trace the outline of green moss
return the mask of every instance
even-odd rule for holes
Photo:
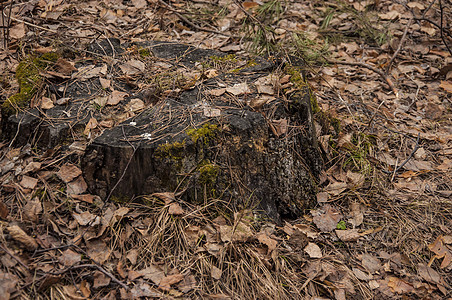
[[[168,158],[174,160],[181,160],[184,158],[185,148],[185,141],[181,142],[167,143],[159,145],[157,149],[156,150],[156,156],[162,158]]]
[[[140,48],[138,51],[139,55],[142,57],[148,57],[152,56],[152,55],[149,49],[147,48]]]
[[[197,129],[193,128],[186,131],[187,135],[191,137],[192,141],[196,143],[200,138],[206,145],[212,138],[214,138],[215,137],[219,130],[218,125],[205,123],[202,127],[201,127]]]
[[[216,192],[215,185],[216,184],[220,169],[218,165],[210,163],[209,161],[203,161],[200,165],[198,170],[199,172],[199,182],[206,190],[209,196],[214,197],[215,197]]]
[[[244,69],[257,65],[257,62],[253,59],[248,61],[247,61],[246,65],[242,67],[233,69],[229,72],[233,73],[237,73]]]
[[[110,202],[111,201],[117,204],[122,204],[127,203],[130,199],[128,197],[124,196],[111,196],[110,198]]]
[[[237,59],[235,54],[228,54],[230,55],[220,56],[211,56],[209,57],[211,61],[219,63],[224,62],[237,62]]]
[[[299,90],[305,92],[309,92],[310,99],[312,111],[315,114],[319,112],[320,112],[320,108],[318,104],[317,100],[309,84],[302,74],[302,70],[300,68],[292,66],[286,66],[284,70],[286,74],[291,75],[290,81],[294,84],[298,91]]]
[[[57,61],[60,55],[54,52],[49,52],[36,57],[31,55],[20,62],[16,70],[16,78],[19,85],[19,92],[6,100],[2,106],[2,113],[7,116],[17,112],[18,109],[26,107],[39,89],[42,84],[43,80],[40,72]]]
[[[219,166],[211,163],[205,163],[205,164],[199,167],[199,174],[200,172],[199,182],[202,184],[207,184],[211,185],[215,183],[218,175],[219,173]]]

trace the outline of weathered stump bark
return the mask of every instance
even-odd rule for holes
[[[105,198],[110,194],[118,200],[146,194],[171,191],[178,192],[188,201],[202,203],[218,198],[237,206],[253,205],[267,213],[272,218],[277,219],[282,215],[296,216],[313,204],[315,179],[318,175],[321,165],[313,126],[310,91],[307,86],[292,93],[288,103],[279,98],[258,109],[249,107],[250,100],[259,96],[253,85],[258,79],[268,75],[276,66],[262,59],[254,66],[243,69],[236,73],[225,73],[208,80],[190,91],[185,91],[176,98],[169,98],[158,103],[154,107],[114,128],[106,131],[87,148],[82,165],[85,178],[91,191]],[[190,66],[207,58],[213,52],[180,45],[162,44],[150,48],[155,56],[162,57]],[[213,96],[209,90],[245,82],[251,87],[251,92],[236,96],[231,95]],[[278,133],[272,124],[274,120],[288,123],[287,131]]]
[[[284,215],[297,216],[315,203],[315,183],[321,168],[321,160],[314,131],[311,92],[294,66],[283,66],[263,60],[247,60],[225,55],[216,51],[199,49],[185,45],[159,42],[149,42],[137,46],[149,50],[151,55],[163,60],[175,69],[183,65],[186,70],[204,68],[203,75],[207,77],[197,85],[174,96],[155,90],[156,96],[137,90],[117,78],[111,78],[115,85],[131,95],[124,100],[123,106],[134,98],[139,98],[148,104],[149,108],[115,127],[106,130],[88,146],[82,160],[83,174],[91,192],[106,198],[121,200],[157,192],[177,192],[187,201],[205,203],[213,199],[221,199],[236,207],[252,207],[260,209],[274,219]],[[94,98],[93,91],[103,96],[106,92],[101,89],[99,78],[81,82],[76,80],[53,84],[49,86],[57,98],[71,97],[71,101],[48,110],[26,109],[19,113],[2,119],[2,135],[18,145],[30,142],[44,148],[50,148],[64,141],[70,142],[71,136],[79,133],[91,117],[102,118],[101,114],[88,99]],[[283,76],[285,71],[294,83],[286,82],[287,89],[278,89],[273,100],[261,95],[267,93],[260,80],[272,74]],[[124,51],[117,40],[111,40],[98,47],[94,45],[88,50],[101,55],[121,55]],[[166,85],[177,78],[162,78]],[[245,83],[250,90],[238,91],[245,87],[239,85]],[[111,69],[118,71],[119,67],[115,64]],[[225,87],[227,92],[218,92]]]

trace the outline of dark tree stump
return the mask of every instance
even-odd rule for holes
[[[177,68],[183,65],[187,70],[204,68],[203,76],[209,75],[209,69],[216,69],[218,74],[207,76],[194,87],[173,95],[154,90],[154,94],[134,89],[117,78],[112,78],[116,87],[131,94],[121,105],[125,105],[133,98],[141,98],[150,107],[138,115],[110,129],[106,130],[88,146],[82,160],[83,174],[91,192],[106,198],[121,200],[157,192],[175,192],[188,201],[203,204],[215,199],[221,199],[233,206],[258,208],[277,221],[282,215],[299,216],[305,208],[311,208],[315,203],[315,184],[322,165],[314,130],[311,94],[309,88],[292,64],[275,64],[262,59],[250,60],[229,56],[216,51],[199,49],[185,45],[162,42],[148,42],[136,46],[149,50],[150,54]],[[98,78],[81,83],[76,80],[59,84],[53,84],[50,88],[57,97],[72,97],[70,102],[43,112],[35,109],[28,109],[2,119],[2,135],[18,145],[32,143],[43,148],[50,148],[63,142],[70,142],[71,135],[84,127],[91,117],[101,117],[99,113],[87,99],[95,97],[92,91],[103,92]],[[258,91],[261,79],[273,73],[283,76],[283,72],[290,73],[292,80],[298,76],[297,81],[280,90],[273,101],[261,101],[265,91]],[[116,39],[89,46],[89,52],[118,57],[125,52]],[[232,86],[245,82],[250,89],[245,93],[229,90],[223,94],[210,91]],[[178,79],[169,77],[161,79],[167,83]],[[115,71],[120,68],[114,64]],[[62,89],[65,94],[59,94]]]
[[[205,203],[212,199],[219,198],[236,206],[252,205],[264,211],[273,219],[278,219],[282,215],[299,216],[303,209],[313,206],[315,193],[314,183],[319,173],[321,164],[313,126],[310,91],[307,86],[294,92],[287,104],[281,98],[264,105],[260,110],[247,105],[252,98],[258,96],[253,85],[258,79],[268,75],[277,66],[263,60],[254,66],[242,69],[237,73],[225,73],[209,80],[191,90],[183,92],[178,98],[169,98],[158,103],[154,107],[114,128],[106,131],[88,147],[82,163],[85,178],[91,191],[105,198],[110,194],[119,200],[156,192],[180,192],[187,201]],[[211,56],[213,51],[197,49],[183,45],[161,44],[150,48],[155,56],[162,57],[190,66]],[[250,93],[234,97],[227,94],[217,97],[210,95],[207,91],[220,88],[219,84],[224,83],[228,86],[245,82],[253,89]],[[278,135],[271,120],[286,120],[289,125],[287,131]],[[217,116],[210,117],[213,108]]]

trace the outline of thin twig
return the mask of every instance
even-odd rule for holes
[[[360,62],[351,62],[332,60],[327,60],[328,63],[334,64],[338,64],[354,66],[358,66],[366,68],[380,75],[380,76],[387,84],[391,89],[397,98],[399,97],[398,92],[390,78],[381,70],[366,63]]]
[[[159,2],[160,3],[170,10],[180,19],[195,29],[202,31],[213,33],[225,36],[231,38],[235,38],[232,35],[218,31],[200,27],[192,22],[184,16],[175,10],[171,5],[167,3],[162,0],[158,0]]]
[[[2,245],[0,245],[0,249],[1,249],[15,260],[21,265],[28,270],[29,270],[29,267],[22,262],[21,259],[16,256],[5,247]]]
[[[406,160],[401,164],[397,167],[397,165],[393,172],[388,171],[386,170],[382,170],[384,173],[389,174],[394,174],[402,168],[404,167],[417,151],[419,148],[420,132],[417,137],[415,146],[410,154]]]
[[[99,265],[95,264],[81,264],[83,265],[78,265],[69,267],[60,271],[53,273],[54,272],[49,272],[49,274],[56,275],[60,275],[65,273],[71,270],[77,269],[88,268],[95,268],[107,276],[110,277],[111,280],[119,285],[125,289],[127,290],[131,289],[126,284],[119,280],[112,274]]]
[[[389,72],[391,68],[393,62],[400,51],[405,40],[407,35],[408,30],[410,27],[413,20],[413,18],[410,18],[407,24],[404,32],[402,37],[400,41],[397,49],[394,53],[388,65],[386,70],[386,74],[389,74]]]
[[[444,10],[443,12],[442,0],[439,0],[440,10],[440,35],[443,42],[450,54],[452,55],[452,51],[449,47],[444,37],[443,20]]]
[[[12,20],[18,22],[23,23],[29,26],[34,27],[38,29],[39,29],[50,32],[57,34],[58,32],[54,30],[42,27],[38,25],[33,24],[29,22],[12,17],[9,18]]]

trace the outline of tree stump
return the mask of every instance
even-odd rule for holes
[[[85,178],[91,191],[105,198],[110,194],[118,200],[125,200],[135,196],[168,191],[179,193],[185,200],[202,204],[218,198],[236,207],[250,206],[262,210],[271,218],[278,219],[283,215],[299,216],[305,208],[312,207],[315,196],[315,181],[319,174],[321,163],[314,130],[310,91],[307,85],[288,84],[294,91],[287,93],[286,99],[275,97],[274,101],[258,91],[266,89],[265,82],[275,90],[278,82],[271,82],[272,74],[282,74],[277,65],[264,60],[248,63],[242,69],[222,73],[182,93],[176,98],[169,97],[155,104],[152,108],[112,129],[107,130],[88,147],[82,163]],[[161,44],[151,48],[153,55],[181,63],[188,67],[193,67],[195,62],[212,60],[212,51],[198,49],[183,45]],[[220,53],[215,53],[223,61],[229,59]]]
[[[190,46],[165,42],[148,42],[135,45],[143,55],[151,55],[172,70],[183,68],[187,72],[197,72],[201,77],[191,83],[180,84],[178,75],[171,71],[151,84],[153,88],[144,90],[124,82],[124,78],[111,78],[112,82],[130,94],[121,105],[126,105],[135,99],[142,99],[147,108],[116,126],[105,130],[88,145],[82,159],[82,172],[91,192],[100,195],[103,199],[120,201],[158,192],[174,192],[185,200],[203,205],[218,199],[236,208],[253,208],[263,211],[272,219],[279,220],[281,216],[297,217],[315,204],[315,187],[322,165],[317,143],[313,119],[313,109],[317,109],[315,100],[298,67],[289,63],[275,63],[262,59],[247,59],[211,50],[198,49]],[[75,101],[49,109],[45,112],[28,109],[2,120],[2,134],[19,145],[31,141],[46,149],[67,140],[75,131],[84,128],[90,118],[100,118],[106,112],[96,110],[87,98],[92,96],[92,90],[101,90],[99,78],[77,84],[65,83],[65,93],[56,97],[65,97],[70,90]],[[125,51],[118,41],[112,39],[99,47],[93,46],[88,51],[104,55],[124,56]],[[63,89],[56,82],[53,87],[55,94]],[[120,70],[116,63],[112,68]]]

